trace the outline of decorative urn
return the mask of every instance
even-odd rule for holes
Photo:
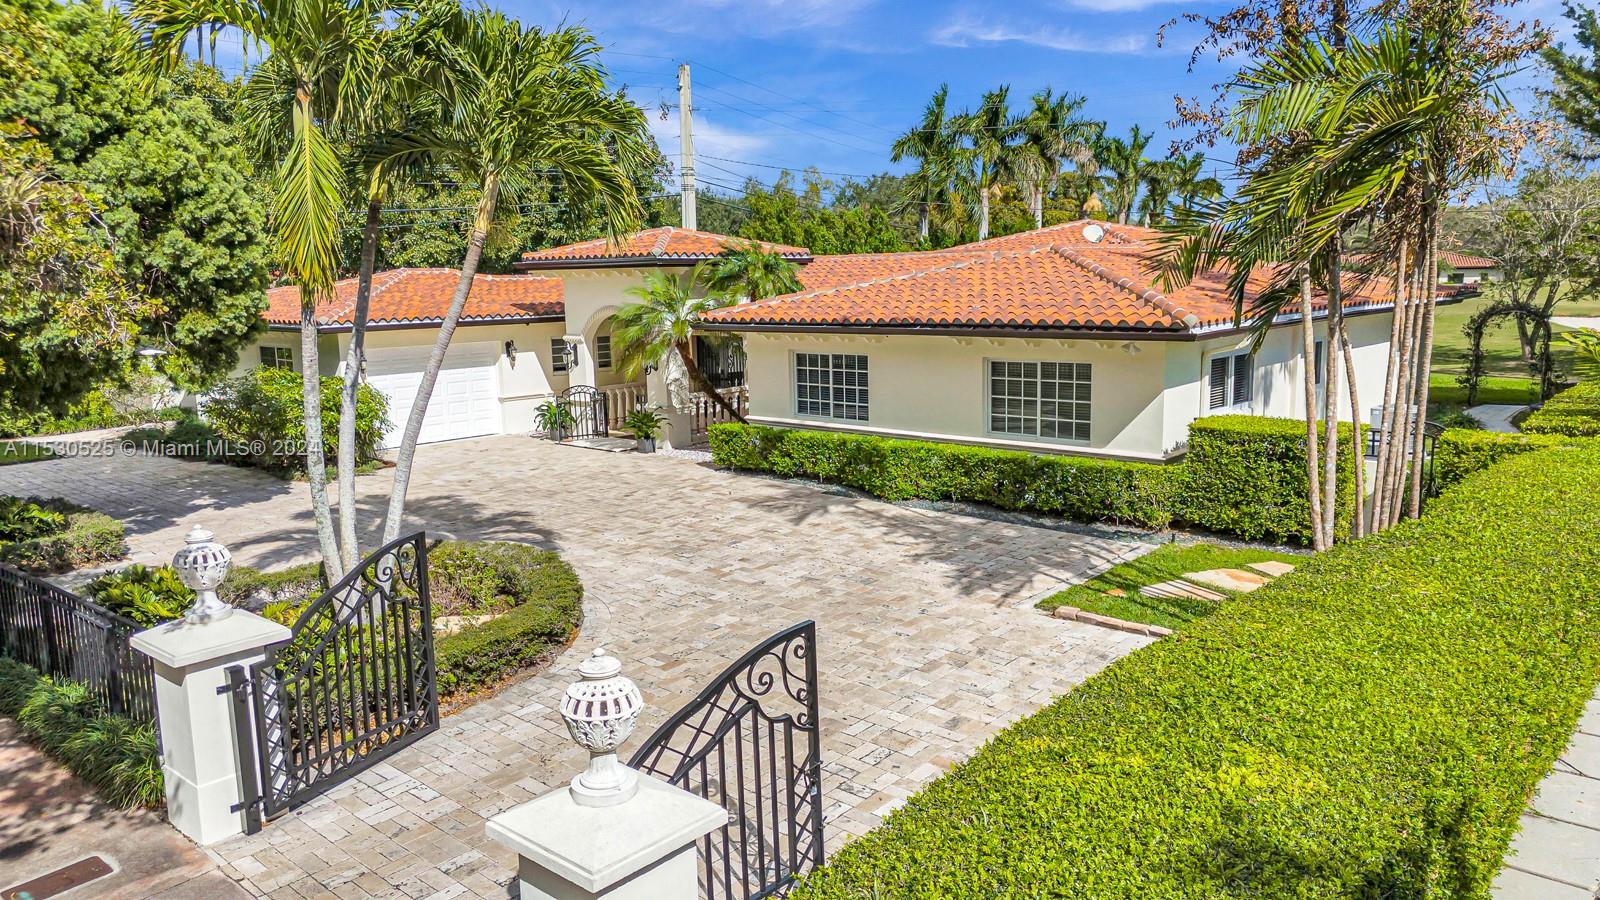
[[[574,801],[582,806],[599,807],[620,804],[631,798],[638,790],[637,772],[617,762],[616,750],[631,735],[643,706],[642,697],[636,685],[621,673],[621,663],[602,649],[598,649],[577,668],[582,679],[568,687],[561,705],[561,714],[574,741],[590,753],[587,769],[573,779],[570,790]]]
[[[182,582],[197,594],[196,599],[185,615],[185,621],[197,624],[218,621],[231,615],[233,608],[221,600],[216,591],[230,570],[231,554],[224,545],[216,541],[212,532],[197,525],[192,527],[185,538],[185,546],[175,554],[172,564]]]

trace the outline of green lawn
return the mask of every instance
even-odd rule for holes
[[[1083,584],[1071,587],[1040,602],[1038,607],[1049,611],[1061,606],[1072,606],[1090,612],[1130,621],[1176,629],[1214,612],[1218,605],[1209,601],[1149,598],[1139,595],[1138,588],[1180,577],[1184,573],[1220,568],[1241,568],[1250,563],[1274,560],[1298,564],[1308,559],[1306,555],[1251,548],[1238,548],[1199,543],[1195,544],[1167,544],[1137,559],[1121,564]],[[1121,591],[1125,596],[1112,595],[1113,590]]]
[[[49,448],[37,445],[25,443],[7,442],[0,444],[0,465],[19,463],[52,458],[54,454]]]
[[[1497,286],[1486,286],[1480,296],[1457,303],[1440,304],[1436,311],[1434,334],[1433,370],[1440,373],[1457,374],[1465,372],[1471,344],[1463,329],[1474,313],[1497,298]],[[1520,358],[1515,320],[1506,318],[1485,332],[1484,343],[1486,373],[1493,375],[1528,377],[1528,367]],[[1562,316],[1600,316],[1600,297],[1574,292],[1557,304],[1556,314]],[[1557,336],[1552,341],[1552,355],[1557,371],[1570,378],[1577,366],[1576,375],[1581,378],[1587,366],[1576,362],[1570,346]],[[1555,334],[1571,329],[1555,326]]]

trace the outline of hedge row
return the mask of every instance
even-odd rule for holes
[[[1307,523],[1304,422],[1248,416],[1221,416],[1198,420],[1191,427],[1189,453],[1182,464],[1137,463],[831,432],[733,424],[714,425],[709,432],[713,460],[720,466],[847,485],[888,500],[922,499],[978,502],[1006,509],[1062,515],[1080,521],[1109,521],[1159,529],[1179,520],[1253,539],[1296,540],[1304,539]],[[1349,459],[1341,455],[1340,503],[1347,506],[1353,493]],[[1351,429],[1346,425],[1341,431],[1348,448]]]
[[[1123,659],[1041,712],[1008,728],[967,761],[914,797],[878,829],[847,845],[791,895],[798,900],[866,900],[873,897],[1284,898],[1387,897],[1486,898],[1525,800],[1564,746],[1600,672],[1600,513],[1588,499],[1600,494],[1600,456],[1583,450],[1555,449],[1518,456],[1473,476],[1433,503],[1426,518],[1332,550],[1176,636]]]
[[[17,661],[0,656],[0,714],[16,718],[24,733],[49,754],[98,790],[106,801],[119,808],[158,807],[164,803],[162,774],[155,728],[151,723],[137,723],[125,717],[105,713],[83,683],[41,677],[37,671]]]
[[[1573,446],[1595,446],[1589,440],[1557,434],[1526,434],[1491,432],[1481,430],[1449,429],[1440,434],[1435,452],[1435,473],[1440,489],[1454,485],[1469,475],[1487,468],[1506,457],[1543,449]]]
[[[430,586],[442,593],[441,604],[450,606],[453,594],[461,612],[510,610],[486,622],[435,639],[438,690],[441,697],[461,696],[494,685],[566,647],[581,622],[583,589],[576,573],[557,553],[519,544],[499,543],[468,544],[451,542],[430,553]]]
[[[1542,408],[1529,415],[1520,425],[1523,432],[1536,434],[1554,434],[1570,436],[1600,436],[1600,381],[1586,381],[1578,384],[1549,399]]]

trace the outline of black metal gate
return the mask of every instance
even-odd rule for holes
[[[248,831],[259,831],[262,819],[273,817],[333,787],[438,728],[439,720],[425,534],[420,532],[385,545],[303,611],[294,624],[290,641],[269,648],[263,662],[230,668]]]
[[[569,438],[577,439],[608,436],[607,395],[592,386],[580,385],[569,388],[561,393],[557,399],[573,413],[574,422],[567,434]]]
[[[824,853],[815,623],[807,620],[769,638],[732,665],[690,703],[665,722],[630,759],[631,766],[726,807],[730,822],[705,838],[699,844],[701,896],[709,900],[760,898],[785,895],[800,875],[823,861]]]

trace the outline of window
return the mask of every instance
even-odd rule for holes
[[[796,409],[799,414],[854,421],[868,421],[868,364],[866,355],[838,354],[796,353],[795,361]]]
[[[601,369],[611,369],[613,364],[611,342],[611,336],[602,334],[595,337],[595,355],[597,367]]]
[[[569,368],[567,356],[567,346],[565,340],[560,337],[551,338],[551,355],[552,361],[551,368],[553,373],[560,374],[568,372]]]
[[[1234,406],[1248,405],[1252,397],[1253,367],[1253,355],[1248,352],[1215,356],[1211,359],[1210,366],[1208,409],[1214,410]]]
[[[1091,365],[1081,363],[1027,362],[990,360],[988,376],[990,432],[1080,441],[1090,440],[1091,380]]]
[[[259,347],[261,366],[285,369],[293,369],[293,354],[292,349],[287,347],[263,346]]]
[[[1314,344],[1314,383],[1319,386],[1323,384],[1324,380],[1325,358],[1325,342],[1321,340],[1317,340]]]

